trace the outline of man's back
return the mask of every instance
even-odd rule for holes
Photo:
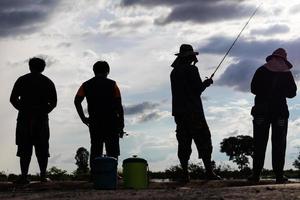
[[[29,116],[43,117],[47,117],[49,112],[56,106],[57,100],[56,92],[55,87],[53,83],[50,79],[43,75],[39,73],[28,73],[28,74],[21,76],[16,82],[13,89],[11,96],[11,101],[14,106],[19,110],[18,118],[26,118]]]
[[[116,105],[115,98],[115,89],[116,85],[115,81],[112,80],[102,76],[96,76],[91,79],[87,81],[82,85],[84,92],[85,95],[87,99],[89,116],[91,120],[96,119],[101,119],[109,122],[115,114],[115,110]]]

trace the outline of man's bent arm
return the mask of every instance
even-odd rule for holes
[[[50,92],[48,105],[47,112],[49,113],[56,107],[57,103],[57,95],[55,87],[56,86],[52,83],[50,87]]]
[[[83,123],[87,125],[88,127],[88,119],[84,114],[82,106],[82,104],[81,104],[84,98],[84,97],[76,95],[74,101],[74,102],[77,112],[79,115]]]
[[[20,88],[19,90],[19,80],[17,80],[14,86],[10,97],[10,101],[13,106],[18,110],[22,109],[21,108],[20,101],[19,96],[20,98],[19,92]]]

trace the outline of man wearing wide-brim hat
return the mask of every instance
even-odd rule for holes
[[[201,98],[202,92],[213,83],[212,79],[207,79],[202,82],[199,74],[198,69],[195,65],[198,60],[197,59],[198,52],[194,51],[192,46],[188,44],[182,44],[179,53],[175,54],[177,56],[172,65],[173,69],[170,76],[171,80],[172,100],[172,115],[173,115],[177,126],[176,129],[176,135],[178,143],[178,156],[183,172],[181,179],[184,183],[189,181],[188,170],[188,163],[192,151],[191,149],[192,139],[195,143],[198,151],[199,158],[202,158],[206,171],[206,175],[207,179],[220,179],[220,177],[214,174],[211,164],[211,158],[212,148],[211,135],[205,119]]]
[[[253,175],[249,177],[249,181],[259,182],[260,174],[264,165],[265,153],[269,135],[270,126],[272,126],[272,162],[273,170],[275,174],[277,183],[285,183],[288,179],[284,176],[283,172],[285,160],[286,142],[287,132],[289,113],[286,98],[291,98],[295,97],[297,88],[292,74],[290,70],[293,66],[288,60],[286,51],[282,48],[277,48],[271,55],[267,56],[265,64],[257,69],[251,83],[251,91],[255,96],[255,103],[251,111],[253,118],[254,155],[253,158]]]

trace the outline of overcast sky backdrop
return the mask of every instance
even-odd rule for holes
[[[177,156],[177,143],[175,135],[175,124],[171,115],[171,99],[169,75],[172,68],[170,66],[181,43],[191,43],[200,53],[198,66],[202,79],[211,74],[260,1],[255,0],[77,0],[0,0],[0,7],[0,110],[1,139],[0,144],[0,171],[19,173],[19,167],[15,143],[15,131],[17,111],[9,104],[9,97],[14,83],[18,77],[28,72],[28,59],[35,56],[46,58],[47,66],[44,73],[56,84],[58,95],[58,106],[50,115],[51,134],[49,167],[56,166],[71,172],[76,168],[74,156],[77,149],[82,146],[90,149],[88,128],[81,123],[73,104],[73,97],[82,83],[93,76],[92,65],[96,60],[107,60],[111,67],[110,78],[116,80],[121,90],[126,117],[126,130],[130,135],[121,140],[121,152],[120,163],[129,156],[136,155],[147,159],[151,171],[162,170],[178,163]],[[294,65],[293,73],[299,87],[300,59],[299,51],[300,43],[300,3],[296,0],[291,0],[287,3],[279,0],[264,0],[262,6],[232,50],[215,77],[215,83],[202,94],[205,112],[211,132],[214,149],[212,158],[220,165],[231,163],[225,155],[219,152],[220,143],[224,137],[243,135],[252,135],[252,118],[250,114],[254,96],[249,92],[250,81],[256,69],[265,63],[265,57],[278,47],[287,48],[288,58]],[[293,160],[297,157],[300,143],[300,111],[299,96],[288,101],[291,113],[289,127],[286,163],[286,168],[291,168]],[[32,158],[30,173],[38,173],[36,158]],[[265,167],[270,168],[270,148],[268,147]],[[192,162],[199,162],[193,144]]]

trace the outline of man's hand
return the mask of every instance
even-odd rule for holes
[[[118,134],[120,138],[124,138],[123,137],[126,132],[125,133],[123,129],[119,129],[121,130],[118,130]]]
[[[209,79],[207,79],[203,81],[203,85],[206,87],[209,87],[212,83],[213,85],[213,81],[210,77]]]
[[[89,126],[89,122],[90,122],[89,118],[85,117],[83,119],[82,117],[82,122],[88,126]]]

